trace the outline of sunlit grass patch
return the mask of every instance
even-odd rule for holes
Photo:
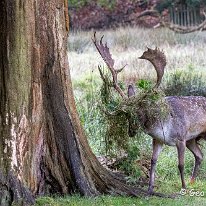
[[[172,206],[197,206],[195,205],[203,206],[205,205],[206,197],[206,191],[201,188],[197,187],[198,188],[191,189],[189,190],[191,191],[186,194],[182,193],[182,195],[178,193],[180,193],[180,189],[175,189],[175,192],[177,195],[175,199],[168,198],[152,197],[139,197],[109,196],[102,196],[90,198],[82,197],[78,195],[73,196],[61,197],[53,197],[55,198],[48,197],[44,197],[37,199],[37,201],[36,206],[140,206],[138,205],[147,206],[159,206],[163,205]],[[175,187],[170,185],[172,184],[165,183],[161,188],[162,191],[166,191],[164,190],[170,191]],[[197,196],[197,195],[198,190],[199,192],[204,191],[204,196]]]

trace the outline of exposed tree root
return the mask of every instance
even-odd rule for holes
[[[25,206],[33,205],[35,202],[35,200],[30,191],[26,189],[18,179],[10,172],[9,173],[7,176],[7,178],[0,170],[0,205],[3,206],[8,206],[12,205]]]

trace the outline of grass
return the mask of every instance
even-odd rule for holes
[[[97,33],[99,37],[104,34],[115,60],[115,68],[120,68],[126,64],[127,66],[119,78],[124,81],[126,85],[130,83],[135,83],[141,79],[147,79],[155,82],[156,78],[155,71],[150,63],[138,59],[147,46],[153,48],[157,46],[165,52],[167,59],[166,73],[163,79],[162,87],[166,92],[167,95],[189,95],[194,94],[206,95],[206,77],[204,72],[206,65],[206,47],[202,46],[206,43],[206,32],[197,32],[184,35],[178,34],[166,29],[146,29],[135,27],[129,27],[125,28],[118,28],[115,30],[102,31]],[[77,31],[70,34],[68,43],[69,47],[69,51],[68,55],[70,64],[70,68],[76,101],[82,124],[87,134],[91,147],[96,155],[105,155],[105,125],[101,113],[100,89],[101,81],[98,72],[97,66],[103,62],[93,45],[91,39],[94,31],[89,31],[85,32]],[[190,185],[187,181],[188,188],[191,193],[172,199],[153,197],[137,198],[123,197],[103,196],[92,198],[81,197],[77,195],[66,197],[46,197],[38,198],[36,205],[61,206],[65,205],[104,206],[117,206],[154,205],[205,205],[206,197],[206,160],[204,158],[197,181],[194,185]],[[165,146],[163,151],[158,159],[155,191],[166,193],[180,193],[180,178],[177,167],[177,155],[176,148]],[[124,165],[130,173],[136,172],[137,174],[130,177],[130,181],[136,179],[139,173],[132,165],[138,157],[139,159],[148,158],[151,154],[151,137],[141,134],[141,136],[131,140],[130,143],[133,147],[130,152],[130,161]],[[191,153],[187,150],[186,154],[185,167],[186,181],[188,180],[193,166],[194,159]],[[200,192],[204,191],[204,197],[195,197],[192,189]],[[203,146],[204,154],[206,154],[206,148],[204,143]],[[140,150],[137,153],[136,149]]]
[[[168,198],[152,197],[130,197],[116,196],[118,197],[110,196],[102,196],[91,198],[82,197],[78,195],[71,196],[65,197],[42,197],[37,200],[36,206],[140,206],[138,205],[147,206],[159,206],[163,205],[174,206],[197,206],[195,205],[203,206],[205,205],[206,197],[206,180],[202,181],[198,180],[193,186],[189,186],[186,194],[182,191],[182,195],[178,195],[175,199]],[[157,190],[161,192],[180,194],[179,182],[175,181],[167,181],[166,183],[162,182],[161,187]]]
[[[137,206],[141,205],[146,206],[158,206],[162,205],[175,206],[194,206],[198,205],[200,206],[204,206],[206,201],[206,179],[202,180],[198,179],[193,185],[189,185],[187,180],[188,186],[187,192],[181,191],[180,186],[180,179],[174,180],[168,180],[168,179],[164,181],[158,181],[157,184],[156,191],[168,194],[176,194],[176,198],[172,199],[171,198],[149,197],[134,197],[114,196],[104,195],[97,197],[92,198],[84,197],[77,195],[61,197],[55,196],[57,197],[42,197],[37,200],[36,206],[128,206]]]
[[[114,30],[101,31],[96,34],[100,37],[104,34],[104,40],[107,41],[111,51],[115,60],[115,67],[120,68],[126,64],[128,64],[121,76],[127,83],[130,81],[135,81],[142,78],[150,79],[154,80],[156,78],[155,71],[149,63],[143,60],[138,60],[138,58],[146,48],[146,46],[154,48],[157,46],[165,52],[167,60],[166,74],[171,72],[177,69],[186,70],[193,68],[197,71],[204,71],[206,64],[206,60],[205,58],[206,48],[202,46],[206,43],[206,32],[197,32],[184,35],[175,33],[167,29],[159,28],[161,29],[146,29],[135,27],[129,27],[125,28],[118,28]],[[91,39],[93,35],[93,31],[83,32],[78,32],[70,33],[69,42],[69,55],[70,67],[73,81],[77,81],[85,75],[92,72],[96,74],[98,73],[97,68],[98,64],[103,64],[103,61],[97,52],[92,43]]]
[[[72,197],[63,199],[61,198],[57,198],[56,200],[49,198],[44,198],[38,201],[37,205],[40,206],[92,206],[140,206],[138,205],[147,206],[165,206],[163,205],[172,206],[194,206],[198,205],[200,206],[204,206],[205,204],[206,199],[201,197],[197,198],[191,197],[181,197],[175,200],[164,199],[156,198],[133,198],[117,197],[113,197],[105,196],[97,198],[81,198],[77,196],[78,197]]]

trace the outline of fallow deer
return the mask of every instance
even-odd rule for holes
[[[195,160],[193,171],[191,177],[191,182],[195,181],[203,156],[203,155],[197,143],[200,139],[206,139],[206,98],[201,96],[168,96],[164,99],[169,109],[166,117],[162,118],[158,118],[153,121],[149,120],[145,113],[146,110],[150,110],[150,108],[142,108],[137,105],[138,110],[136,112],[138,118],[145,132],[153,138],[153,151],[151,161],[150,175],[148,191],[149,195],[153,193],[155,174],[155,168],[158,157],[162,149],[163,144],[171,146],[176,146],[178,155],[178,168],[181,176],[182,188],[186,188],[184,176],[184,163],[185,149],[186,147],[194,154]],[[99,42],[97,42],[95,33],[93,42],[111,73],[113,78],[113,86],[118,93],[125,99],[130,98],[136,94],[132,85],[129,85],[128,90],[128,96],[123,92],[118,84],[117,79],[117,74],[123,70],[114,70],[114,61],[107,45],[102,42],[103,36]],[[155,50],[148,48],[139,59],[145,59],[152,63],[157,73],[157,82],[154,88],[158,88],[161,82],[166,64],[166,58],[163,52],[161,52],[157,47]],[[129,126],[128,134],[133,137],[136,133],[136,129],[138,125],[128,118]],[[103,79],[101,70],[100,73]]]

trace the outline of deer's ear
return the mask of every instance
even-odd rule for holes
[[[131,85],[129,85],[128,88],[128,97],[134,96],[135,94],[134,87]]]

